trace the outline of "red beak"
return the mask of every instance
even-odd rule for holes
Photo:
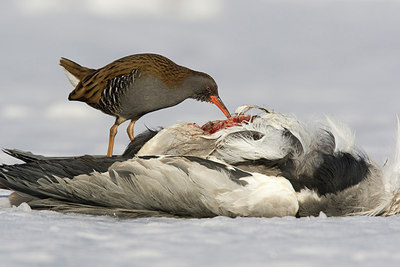
[[[227,118],[230,118],[231,116],[229,112],[223,103],[221,99],[217,96],[210,96],[210,101],[214,104],[224,113]]]

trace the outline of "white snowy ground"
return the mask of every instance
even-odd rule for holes
[[[174,219],[166,218],[119,220],[109,217],[99,217],[75,215],[65,215],[47,211],[31,211],[26,207],[0,209],[0,248],[0,266],[177,266],[360,266],[398,266],[400,259],[399,249],[400,231],[400,221],[398,217],[361,217],[327,218],[323,216],[297,219],[291,217],[267,219],[261,218],[235,218],[218,217],[210,219]]]
[[[45,155],[105,154],[108,131],[114,119],[81,103],[66,101],[72,89],[57,62],[62,55],[89,67],[99,67],[119,57],[140,52],[162,53],[180,64],[209,73],[219,84],[220,96],[230,110],[242,104],[256,104],[285,113],[295,114],[302,120],[317,118],[327,114],[340,118],[355,130],[357,143],[372,158],[382,165],[393,153],[396,117],[399,112],[400,86],[400,1],[320,0],[291,1],[187,0],[130,0],[2,0],[0,4],[0,147],[26,150]],[[0,266],[275,266],[313,266],[330,265],[397,266],[400,261],[398,250],[400,220],[398,216],[387,218],[370,218],[366,217],[282,219],[222,218],[195,220],[157,219],[121,220],[110,218],[31,211],[25,207],[0,209]],[[182,121],[203,123],[209,120],[222,119],[223,115],[217,108],[209,104],[188,100],[178,106],[149,114],[140,119],[135,127],[136,134],[148,127],[166,126]],[[126,125],[121,125],[114,153],[121,153],[128,142],[125,130]],[[0,163],[16,163],[16,161],[0,153]],[[8,191],[0,190],[3,204]]]

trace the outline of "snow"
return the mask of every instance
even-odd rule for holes
[[[209,73],[218,83],[221,98],[230,110],[242,104],[254,104],[297,116],[303,120],[319,118],[327,114],[343,121],[356,131],[356,143],[372,158],[382,164],[392,155],[395,143],[396,116],[399,112],[400,56],[400,1],[312,1],[242,1],[236,0],[182,1],[176,0],[122,1],[80,0],[3,0],[0,4],[0,34],[4,41],[0,43],[1,95],[0,102],[0,147],[16,148],[46,155],[105,154],[109,128],[115,120],[79,102],[68,102],[67,97],[72,88],[57,61],[62,55],[89,67],[100,67],[119,57],[140,52],[153,52],[163,54],[180,64]],[[301,218],[263,219],[259,218],[165,219],[118,220],[114,218],[59,214],[47,211],[31,211],[28,207],[4,208],[5,197],[0,197],[0,266],[9,266],[245,266],[315,266],[330,265],[397,266],[399,261],[398,245],[400,221],[398,216],[386,218],[357,217],[327,218],[322,214],[316,218]],[[137,133],[148,127],[166,126],[183,121],[201,124],[209,120],[223,119],[224,115],[213,105],[187,100],[178,106],[149,114],[140,119],[134,128]],[[120,154],[129,142],[122,124],[113,149]],[[5,154],[0,154],[0,163],[17,163]],[[0,195],[5,196],[9,192],[1,190]]]
[[[210,219],[176,219],[162,218],[127,220],[120,220],[109,217],[99,217],[75,215],[64,215],[48,211],[31,211],[19,207],[8,209],[0,209],[1,238],[0,253],[2,266],[88,266],[308,266],[352,266],[356,265],[371,266],[397,266],[400,256],[398,252],[398,240],[400,240],[400,220],[396,217],[383,218],[379,217],[362,217],[328,218],[324,216],[297,219],[289,217],[268,219],[258,218],[234,218],[218,217]]]

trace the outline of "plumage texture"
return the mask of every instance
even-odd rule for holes
[[[5,165],[1,169],[3,183],[13,189],[33,197],[28,203],[35,208],[39,208],[46,204],[49,208],[52,198],[56,207],[59,201],[64,202],[64,206],[70,203],[74,207],[81,204],[87,206],[100,206],[105,209],[146,210],[187,217],[210,217],[219,215],[228,216],[261,216],[265,217],[295,215],[298,209],[298,205],[294,190],[288,181],[282,178],[249,173],[220,163],[196,157],[177,157],[166,156],[162,157],[152,157],[136,158],[113,164],[109,170],[103,173],[94,171],[89,174],[84,174],[68,178],[71,170],[63,170],[68,175],[54,172],[60,164],[55,160],[37,161],[37,168],[25,165],[24,168],[9,168]],[[23,197],[17,198],[14,194],[13,204],[18,204]],[[29,175],[29,180],[20,180],[19,176]],[[76,163],[74,167],[80,170],[82,162]],[[45,203],[39,200],[45,198]]]
[[[110,84],[116,78],[130,75],[134,71],[140,71],[140,75],[155,75],[159,77],[164,84],[171,88],[176,85],[180,85],[186,77],[194,71],[178,65],[172,61],[162,56],[154,54],[136,54],[119,59],[97,70],[89,69],[64,58],[60,59],[60,65],[81,81],[75,89],[71,93],[69,98],[72,100],[77,100],[86,102],[99,104],[102,93]]]
[[[66,212],[80,212],[92,214],[103,214],[127,217],[164,216],[207,217],[220,215],[227,216],[317,216],[321,211],[330,216],[365,215],[379,215],[386,216],[398,214],[400,210],[399,171],[400,145],[397,145],[396,157],[382,168],[369,159],[355,147],[353,133],[345,126],[329,118],[325,122],[303,123],[293,117],[269,111],[256,116],[250,121],[211,134],[195,124],[179,124],[163,129],[159,133],[151,132],[143,135],[142,140],[131,144],[123,156],[110,158],[88,156],[73,158],[49,158],[16,151],[7,152],[27,163],[19,165],[4,165],[0,167],[0,183],[18,192],[11,195],[10,200],[15,204],[25,201],[35,208],[43,208]]]

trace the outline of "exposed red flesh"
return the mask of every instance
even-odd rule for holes
[[[247,123],[252,121],[253,117],[249,115],[238,115],[240,116],[231,117],[225,120],[220,120],[212,121],[208,122],[202,126],[201,127],[202,130],[209,133],[210,134],[212,134],[222,129],[224,129],[230,127],[237,126],[243,123]]]

